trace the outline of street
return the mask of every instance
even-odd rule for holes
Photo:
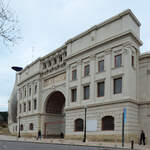
[[[47,144],[33,143],[21,142],[17,142],[11,141],[13,142],[4,141],[0,141],[0,150],[122,150],[120,149],[116,149],[118,148],[113,149],[109,148],[96,147],[80,146],[65,145],[57,144]]]

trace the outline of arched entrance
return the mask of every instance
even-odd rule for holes
[[[65,104],[65,97],[62,92],[58,91],[54,91],[56,92],[52,92],[48,97],[46,101],[45,110],[46,115],[45,120],[45,124],[44,122],[45,129],[44,133],[46,137],[47,137],[51,136],[49,137],[55,136],[53,137],[60,136],[61,133],[65,134],[65,114],[64,110]]]

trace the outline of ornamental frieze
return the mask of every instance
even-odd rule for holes
[[[66,73],[59,75],[52,78],[51,78],[44,80],[43,85],[43,87],[45,87],[53,85],[61,82],[66,80]]]

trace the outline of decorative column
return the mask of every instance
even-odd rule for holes
[[[81,104],[82,100],[82,94],[81,96],[82,87],[81,83],[82,73],[82,62],[80,59],[77,63],[77,81],[78,79],[77,88],[77,103]]]
[[[95,84],[94,86],[95,82],[95,55],[94,54],[90,56],[90,72],[91,78],[90,91],[90,98],[93,102],[95,99]]]
[[[132,76],[131,64],[130,57],[127,55],[131,54],[129,52],[129,47],[125,46],[122,48],[122,56],[123,60],[122,58],[123,61],[122,62],[124,71],[124,75],[122,79],[123,84],[122,91],[124,96],[129,96],[130,94],[130,88],[132,88],[130,84],[132,84],[129,80],[131,74],[131,78]]]
[[[113,59],[111,53],[113,52],[111,51],[113,50],[109,49],[105,51],[104,60],[104,69],[106,73],[105,86],[105,95],[106,99],[109,99],[107,100],[111,99],[112,91],[113,91],[112,87],[112,83],[111,70],[113,65],[112,64],[114,61],[111,60]]]
[[[70,92],[69,89],[70,91],[69,87],[70,73],[68,72],[70,72],[69,68],[69,64],[66,64],[66,106],[67,108],[70,104],[70,99],[69,92]]]

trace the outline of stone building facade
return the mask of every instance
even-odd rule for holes
[[[146,134],[147,140],[150,144],[150,131],[149,127],[150,123],[150,67],[150,54],[140,54],[140,47],[142,43],[140,39],[140,23],[134,14],[129,10],[127,10],[107,20],[68,40],[64,45],[43,57],[39,58],[26,67],[16,75],[15,87],[9,101],[9,129],[12,134],[18,134],[20,123],[21,136],[36,136],[39,129],[42,131],[42,135],[46,136],[59,135],[62,131],[64,134],[66,139],[82,139],[83,135],[84,125],[85,107],[87,108],[87,139],[93,141],[97,140],[114,141],[121,141],[122,123],[122,114],[124,109],[126,109],[125,139],[128,143],[132,138],[138,143],[140,131],[143,129]],[[17,111],[16,115],[13,113],[15,108]],[[16,122],[13,118],[17,117]]]

